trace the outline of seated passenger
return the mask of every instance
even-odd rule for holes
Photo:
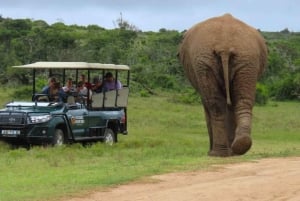
[[[77,91],[79,98],[82,97],[85,99],[86,99],[89,93],[89,97],[91,100],[92,92],[91,90],[87,90],[89,89],[83,85],[85,84],[81,81],[79,81],[77,85]]]
[[[63,89],[65,93],[71,93],[76,91],[75,86],[74,88],[72,78],[68,78],[68,79],[65,86],[61,89]]]
[[[107,72],[105,76],[104,86],[103,87],[103,91],[108,91],[117,89],[121,89],[122,87],[122,85],[120,81],[119,80],[115,80],[115,78],[114,78],[112,73],[111,72]]]
[[[91,89],[91,83],[87,81],[86,82],[86,77],[83,73],[82,75],[81,73],[79,82],[82,82],[84,87],[89,88],[87,89]]]
[[[55,77],[52,77],[48,79],[48,86],[45,86],[42,91],[43,94],[47,94],[49,96],[49,100],[52,101],[59,102],[63,102],[66,96],[65,92],[62,89],[59,82],[57,82]]]
[[[83,74],[81,74],[80,77],[79,82],[81,82],[85,85],[87,83],[86,78],[87,77]]]
[[[85,96],[87,96],[88,91],[86,87],[85,87],[83,82],[81,81],[79,81],[77,85],[77,89],[78,95]]]
[[[103,88],[102,82],[99,78],[95,77],[93,80],[92,91],[96,93],[101,93],[102,92],[102,88]]]

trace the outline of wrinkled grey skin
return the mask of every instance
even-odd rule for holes
[[[251,128],[252,110],[255,99],[256,83],[258,78],[262,73],[265,68],[267,61],[267,48],[264,39],[257,30],[236,19],[229,14],[225,14],[224,16],[212,18],[205,21],[194,26],[185,33],[184,37],[179,49],[179,59],[184,67],[185,73],[194,88],[200,93],[204,107],[210,142],[209,156],[228,156],[245,154],[250,148],[252,144],[251,135]]]

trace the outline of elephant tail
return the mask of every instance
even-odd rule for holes
[[[226,98],[227,104],[230,105],[232,104],[231,100],[230,89],[230,85],[229,68],[229,61],[234,52],[233,48],[230,48],[229,51],[221,51],[219,54],[219,55],[221,58],[223,70],[224,82],[225,82]]]

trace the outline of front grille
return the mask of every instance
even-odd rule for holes
[[[11,125],[25,125],[26,123],[26,113],[20,112],[11,112],[5,111],[7,112],[0,112],[0,125],[4,125],[8,126]]]

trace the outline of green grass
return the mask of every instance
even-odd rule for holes
[[[207,169],[213,164],[232,163],[268,157],[277,157],[300,156],[299,136],[300,130],[300,102],[281,102],[271,103],[264,107],[255,107],[254,111],[252,132],[254,145],[249,152],[243,156],[227,158],[216,158],[207,156],[208,146],[208,138],[202,105],[188,105],[175,103],[171,99],[172,95],[166,95],[146,98],[131,96],[129,100],[128,118],[129,136],[119,136],[119,143],[113,146],[108,146],[98,143],[88,147],[84,147],[79,144],[70,145],[57,148],[47,147],[34,147],[30,150],[20,149],[11,150],[6,144],[0,144],[0,201],[55,200],[65,196],[71,196],[77,193],[86,193],[90,190],[100,190],[106,187],[125,183],[135,180],[142,179],[150,175],[159,174],[168,172]],[[0,99],[4,103],[9,96]]]

